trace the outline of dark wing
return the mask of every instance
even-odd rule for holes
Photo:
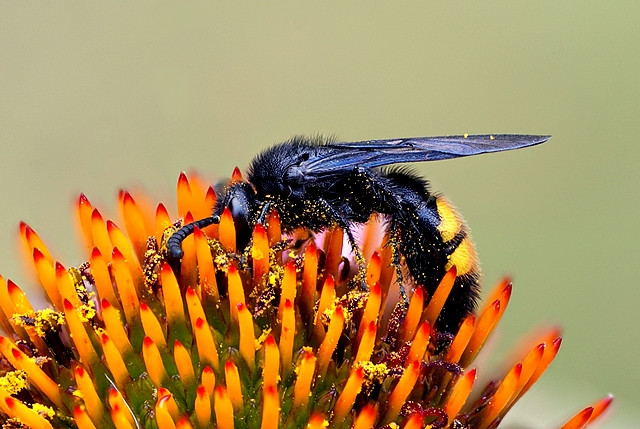
[[[370,168],[399,163],[430,161],[461,157],[485,153],[510,150],[539,144],[548,140],[551,136],[503,134],[477,135],[425,137],[383,140],[374,140],[358,142],[328,144],[322,152],[301,163],[298,169],[308,178],[320,178],[351,170],[356,166]]]

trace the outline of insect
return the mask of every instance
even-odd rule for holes
[[[253,159],[248,169],[247,180],[231,184],[218,200],[211,216],[183,226],[170,237],[167,244],[169,258],[175,260],[182,258],[181,241],[197,227],[201,228],[219,222],[221,213],[228,207],[240,232],[237,236],[238,248],[243,249],[249,245],[251,226],[263,222],[270,210],[277,209],[284,232],[301,227],[317,232],[336,225],[343,230],[354,251],[360,273],[364,272],[364,261],[352,231],[353,223],[365,223],[373,213],[386,216],[394,264],[402,282],[400,264],[403,257],[410,275],[416,283],[424,286],[430,297],[448,268],[455,264],[457,271],[457,278],[437,322],[440,331],[456,332],[462,319],[474,311],[479,292],[479,272],[474,249],[466,226],[459,215],[443,197],[430,191],[426,180],[400,167],[384,167],[392,164],[440,160],[514,149],[538,144],[548,140],[549,136],[503,134],[405,138],[344,143],[297,137],[267,149]],[[401,282],[401,294],[407,299]]]

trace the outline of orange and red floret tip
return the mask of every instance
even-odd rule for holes
[[[55,260],[36,232],[22,221],[19,230],[39,278],[52,303],[65,320],[48,331],[34,336],[33,324],[16,322],[46,317],[42,311],[34,311],[17,285],[1,280],[8,302],[1,306],[0,318],[8,336],[0,337],[0,351],[12,368],[26,372],[33,401],[52,411],[45,413],[0,389],[0,409],[5,417],[36,427],[49,428],[64,424],[82,429],[110,425],[130,428],[151,418],[159,428],[233,427],[238,418],[255,423],[255,427],[341,427],[370,428],[395,422],[406,428],[449,427],[454,423],[481,428],[494,427],[546,369],[557,353],[561,340],[555,329],[545,333],[502,378],[483,388],[478,398],[471,400],[477,373],[472,361],[498,323],[508,303],[513,286],[506,279],[491,292],[486,306],[476,315],[467,316],[455,336],[440,335],[436,321],[456,277],[455,265],[447,272],[432,298],[417,286],[406,309],[388,304],[394,297],[388,245],[369,257],[366,278],[369,289],[367,293],[346,286],[353,280],[342,252],[342,230],[327,231],[322,250],[312,241],[303,249],[273,250],[282,240],[277,212],[269,215],[269,224],[255,226],[249,268],[241,267],[230,252],[236,252],[233,219],[227,209],[218,224],[197,231],[184,242],[185,256],[180,276],[176,276],[163,256],[162,239],[176,227],[164,205],[158,204],[153,215],[124,190],[118,197],[128,239],[115,223],[104,219],[83,194],[76,205],[81,230],[88,246],[90,263],[68,270]],[[196,178],[181,173],[178,183],[178,213],[185,221],[209,215],[216,195]],[[564,425],[566,429],[586,426],[608,407],[612,398],[608,396],[580,412]],[[229,182],[244,180],[237,168]],[[154,413],[134,413],[153,405]],[[72,365],[64,365],[60,359],[61,352]],[[49,361],[41,367],[36,362]]]

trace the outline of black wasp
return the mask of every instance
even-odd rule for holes
[[[225,208],[229,207],[239,232],[237,236],[238,248],[243,250],[249,244],[252,225],[263,222],[270,210],[277,209],[284,232],[303,227],[315,232],[334,225],[343,229],[354,250],[361,272],[364,268],[364,262],[350,227],[354,223],[365,223],[374,212],[388,218],[388,230],[397,272],[403,255],[410,275],[432,295],[440,280],[451,265],[456,265],[458,276],[437,323],[441,331],[456,332],[461,319],[474,310],[479,291],[479,272],[474,249],[466,227],[460,216],[444,198],[430,191],[426,180],[401,168],[379,168],[393,164],[440,160],[514,149],[538,144],[548,140],[549,136],[519,135],[504,134],[406,138],[343,143],[296,137],[265,150],[252,161],[245,181],[231,184],[218,200],[211,216],[186,225],[174,233],[168,241],[169,258],[176,260],[182,257],[181,242],[196,226],[202,227],[218,222]]]

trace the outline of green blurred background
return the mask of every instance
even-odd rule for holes
[[[638,425],[640,330],[639,301],[639,153],[640,48],[637,25],[640,3],[593,1],[492,2],[356,3],[204,3],[182,7],[176,3],[88,4],[3,3],[0,7],[0,194],[2,198],[0,237],[0,271],[26,289],[34,282],[21,266],[16,248],[18,220],[25,220],[36,229],[66,266],[80,263],[83,257],[75,232],[72,205],[81,191],[106,215],[114,218],[118,188],[143,189],[175,208],[174,188],[180,170],[197,170],[210,180],[230,174],[234,166],[244,167],[258,150],[296,134],[329,133],[346,140],[468,133],[549,133],[554,138],[543,146],[512,152],[414,166],[459,207],[471,226],[483,266],[486,289],[505,274],[514,275],[515,289],[494,347],[505,352],[536,326],[563,325],[565,339],[556,361],[532,392],[514,409],[510,427],[553,427],[608,391],[616,394],[615,410],[601,427],[633,427]]]

